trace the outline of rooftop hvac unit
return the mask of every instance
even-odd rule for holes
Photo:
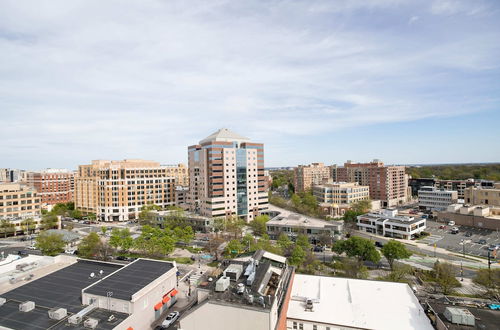
[[[246,281],[246,284],[250,286],[252,285],[255,279],[255,273],[256,275],[255,271],[251,273],[248,277]]]
[[[60,320],[66,317],[67,315],[67,310],[64,308],[54,308],[50,310],[49,309],[48,314],[50,319],[59,320]]]
[[[217,280],[216,282],[215,291],[220,292],[227,290],[230,284],[230,278],[225,276],[224,276]]]
[[[0,297],[0,306],[3,306],[6,302],[6,298],[4,298]]]
[[[98,324],[98,320],[94,318],[87,318],[84,322],[84,327],[87,328],[94,329],[96,328]]]
[[[32,301],[26,301],[20,304],[19,305],[19,311],[24,312],[28,312],[34,309],[35,307],[35,303]]]
[[[76,315],[73,315],[68,318],[68,322],[71,324],[76,325],[80,323],[81,323],[82,319],[83,318],[79,315],[75,314]]]
[[[475,324],[475,318],[473,314],[468,310],[463,308],[447,307],[444,312],[444,315],[448,321],[454,324],[461,325],[467,325],[474,326]]]
[[[226,276],[230,278],[232,280],[237,281],[243,272],[243,265],[239,264],[232,264],[228,266],[224,272],[224,276]]]

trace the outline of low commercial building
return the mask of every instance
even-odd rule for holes
[[[463,226],[482,228],[494,230],[500,230],[500,207],[490,207],[482,205],[452,204],[444,211],[438,212],[435,215],[438,220],[446,222],[453,221],[458,225]]]
[[[188,200],[189,188],[188,186],[176,186],[175,189],[175,205],[185,210],[189,209],[189,204]]]
[[[269,235],[271,239],[277,239],[281,233],[284,233],[294,241],[299,234],[306,234],[311,242],[315,243],[319,241],[320,236],[325,235],[332,237],[336,234],[338,234],[342,231],[343,223],[338,221],[327,221],[306,216],[290,212],[281,212],[266,223],[267,234]]]
[[[458,197],[457,191],[439,190],[434,187],[430,186],[426,186],[421,188],[418,192],[418,202],[419,208],[428,210],[433,211],[441,211],[446,209],[449,205],[457,203]]]
[[[6,299],[0,309],[0,327],[15,329],[82,329],[86,328],[109,329],[149,329],[154,322],[175,303],[177,294],[176,283],[176,275],[177,269],[175,263],[148,259],[138,259],[128,265],[80,260],[57,271],[2,294],[0,298]]]
[[[400,283],[320,276],[296,274],[293,281],[291,297],[288,305],[286,329],[299,330],[367,329],[402,330],[433,330],[432,326],[417,298],[407,283]]]
[[[410,216],[399,216],[397,210],[389,209],[383,209],[378,212],[368,213],[357,217],[357,225],[359,230],[387,237],[390,237],[402,239],[411,239],[415,238],[415,235],[420,233],[426,229],[426,219],[422,218],[417,218]]]
[[[165,211],[153,211],[154,216],[158,225],[161,227],[164,227],[166,222],[171,221],[181,221],[187,225],[191,226],[194,231],[205,232],[212,232],[214,219],[213,218],[201,216],[195,213],[184,211],[180,215],[178,211],[172,211],[169,210]]]
[[[286,329],[287,304],[290,298],[291,286],[294,273],[294,269],[286,264],[286,258],[259,249],[248,261],[231,260],[220,276],[212,277],[211,281],[205,279],[197,290],[197,296],[198,304],[181,317],[179,328],[185,330],[267,330]]]
[[[471,205],[480,205],[500,207],[500,182],[498,183],[494,183],[492,187],[490,186],[469,187],[465,189],[464,196],[464,203]]]
[[[434,327],[438,330],[453,330],[476,329],[498,329],[498,325],[500,324],[500,310],[494,310],[485,308],[473,307],[477,303],[463,299],[458,299],[445,297],[449,299],[445,300],[441,299],[427,302],[426,307],[427,313]]]
[[[41,214],[41,201],[35,188],[29,186],[17,183],[0,183],[0,219],[10,219],[15,220],[15,219],[38,218]]]
[[[65,169],[47,169],[47,170],[36,172],[28,172],[26,176],[26,183],[36,189],[41,200],[42,206],[54,205],[58,203],[62,203],[73,202],[74,182],[74,174],[72,171]]]

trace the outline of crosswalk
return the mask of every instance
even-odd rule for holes
[[[443,238],[443,236],[437,235],[431,235],[419,241],[422,243],[429,244],[427,245],[432,245],[439,241]]]

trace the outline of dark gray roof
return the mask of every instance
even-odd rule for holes
[[[100,279],[98,276],[90,278],[89,274],[93,272],[97,275],[99,270],[103,270],[105,276],[124,266],[107,263],[79,260],[78,262],[53,273],[49,274],[6,293],[0,296],[20,302],[31,300],[35,302],[35,304],[49,308],[58,307],[65,308],[70,312],[75,313],[82,309],[81,298],[81,290]],[[1,318],[0,325],[3,325]]]
[[[439,317],[445,324],[450,330],[459,330],[482,329],[498,329],[500,322],[500,311],[493,310],[480,308],[476,308],[467,306],[467,307],[456,305],[445,304],[437,302],[429,302],[429,304],[436,313],[438,313]],[[475,327],[453,324],[447,320],[444,314],[446,307],[450,307],[463,308],[468,310],[474,315],[475,319]]]
[[[127,300],[131,300],[132,295],[174,267],[173,263],[169,262],[144,259],[137,259],[137,260],[129,264],[121,269],[84,290],[85,293],[106,296],[108,292],[112,292],[112,297],[118,299]]]

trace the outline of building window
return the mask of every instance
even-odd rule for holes
[[[303,324],[301,323],[299,323],[299,330],[303,330],[304,328],[303,329]]]
[[[297,328],[297,322],[293,322],[293,329],[296,330]]]
[[[317,325],[313,325],[313,330],[318,330]]]

